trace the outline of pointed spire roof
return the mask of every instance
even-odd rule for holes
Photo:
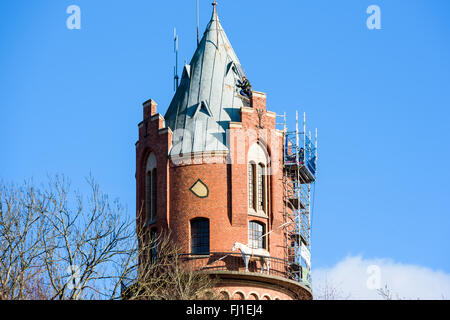
[[[180,84],[165,115],[166,125],[174,132],[173,145],[170,155],[185,154],[193,152],[216,151],[228,151],[226,144],[226,132],[229,122],[240,121],[240,109],[245,103],[239,95],[236,85],[237,80],[241,80],[245,74],[237,57],[222,27],[217,14],[216,4],[214,3],[213,13],[195,53],[189,65],[185,65]]]

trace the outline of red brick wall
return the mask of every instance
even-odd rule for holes
[[[237,231],[233,229],[230,222],[228,209],[227,168],[227,164],[204,164],[202,165],[195,165],[172,167],[170,169],[170,227],[177,241],[185,250],[185,252],[190,252],[190,221],[195,218],[208,218],[210,221],[210,251],[215,252],[223,252],[230,251]],[[191,186],[199,179],[209,188],[209,196],[206,198],[200,198],[190,191]]]
[[[145,222],[146,215],[144,202],[145,198],[145,172],[147,160],[151,152],[155,155],[157,163],[157,182],[159,189],[157,193],[157,200],[156,225],[157,229],[166,228],[168,224],[169,192],[169,183],[168,179],[169,163],[167,157],[168,152],[171,145],[172,135],[171,131],[164,128],[164,120],[162,116],[156,113],[156,104],[151,99],[144,104],[144,119],[139,125],[139,140],[136,144],[136,200],[137,220],[138,226]]]

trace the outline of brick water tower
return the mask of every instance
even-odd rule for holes
[[[144,103],[143,120],[139,125],[139,139],[136,146],[137,219],[153,234],[169,229],[175,241],[184,251],[185,262],[201,271],[215,275],[219,280],[217,288],[224,299],[258,299],[275,300],[312,299],[310,272],[311,265],[310,256],[310,189],[315,180],[317,149],[305,127],[291,131],[286,128],[286,116],[280,117],[266,108],[266,94],[254,90],[249,97],[243,94],[237,85],[243,81],[244,71],[222,27],[215,3],[212,17],[190,63],[185,65],[175,94],[164,116],[157,112],[157,105],[152,99]],[[236,243],[240,250],[232,251]]]

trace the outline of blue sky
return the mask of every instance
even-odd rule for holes
[[[313,268],[332,267],[348,255],[360,255],[371,259],[384,258],[450,273],[450,213],[448,202],[450,195],[449,145],[450,95],[450,2],[445,0],[341,0],[223,1],[219,1],[219,15],[223,26],[255,90],[267,92],[269,110],[289,114],[291,126],[297,110],[307,112],[308,126],[319,130],[319,178],[316,186],[313,219]],[[125,203],[131,216],[135,211],[135,143],[137,139],[137,125],[142,119],[141,104],[150,97],[158,102],[160,112],[164,114],[173,95],[173,27],[178,28],[181,63],[192,58],[196,43],[196,1],[157,1],[17,0],[0,2],[0,179],[19,182],[30,177],[42,182],[48,174],[63,173],[72,179],[74,186],[83,190],[83,178],[92,173],[105,191]],[[382,30],[368,30],[366,8],[373,3],[381,8]],[[81,30],[68,30],[66,8],[74,3],[81,8]],[[202,32],[211,15],[211,1],[200,1],[200,27]]]

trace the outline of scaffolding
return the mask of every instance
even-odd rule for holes
[[[282,115],[283,122],[279,125],[283,126],[284,139],[283,152],[283,190],[286,248],[286,258],[288,262],[291,275],[295,280],[303,283],[311,288],[311,199],[311,193],[312,187],[316,180],[317,168],[317,128],[315,132],[314,142],[312,139],[311,132],[307,133],[306,128],[306,113],[303,114],[303,131],[299,130],[298,111],[296,114],[296,124],[295,131],[288,131],[286,120],[286,114]]]

